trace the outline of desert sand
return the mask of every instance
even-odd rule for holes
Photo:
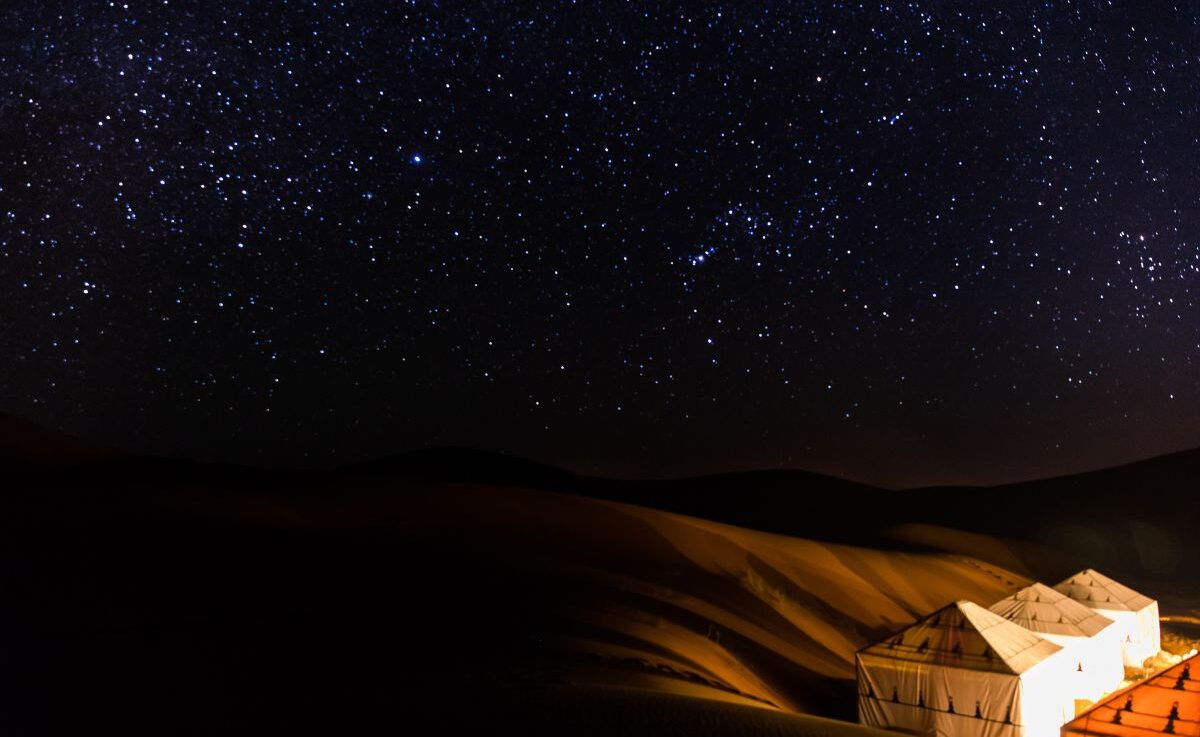
[[[656,483],[603,482],[519,463],[484,470],[441,464],[415,472],[391,465],[309,472],[211,466],[183,462],[56,450],[53,435],[42,435],[35,455],[15,451],[9,492],[0,499],[0,619],[7,636],[0,732],[37,735],[118,724],[127,733],[260,734],[266,732],[509,731],[531,734],[777,734],[840,737],[874,734],[854,721],[853,652],[957,598],[988,604],[1031,582],[1090,565],[1094,548],[1048,534],[1095,524],[1079,511],[1093,486],[1068,480],[1036,526],[1012,522],[1022,512],[1002,506],[982,519],[961,498],[992,500],[1019,493],[1009,490],[890,492],[786,472],[699,480]],[[1146,565],[1130,584],[1162,597],[1165,615],[1184,628],[1163,638],[1178,650],[1190,646],[1197,599],[1185,565],[1191,550],[1184,528],[1191,507],[1174,506],[1148,521],[1171,529],[1182,557],[1112,558]],[[1125,539],[1101,509],[1114,543],[1135,549],[1136,519]]]
[[[374,535],[416,546],[427,555],[451,555],[464,590],[472,586],[468,561],[475,561],[488,574],[516,578],[557,592],[540,628],[546,656],[559,658],[573,680],[616,685],[628,682],[631,674],[654,674],[655,679],[639,681],[644,690],[735,700],[791,713],[830,713],[852,718],[853,652],[953,600],[964,598],[988,604],[1029,583],[1027,577],[957,554],[886,551],[787,537],[621,503],[512,488],[454,484],[406,490],[374,489],[368,492],[312,496],[283,505],[276,496],[249,492],[230,499],[218,510],[207,496],[177,497],[188,515],[204,512],[251,524],[331,535]]]

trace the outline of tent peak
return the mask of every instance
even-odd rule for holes
[[[1137,611],[1153,604],[1153,600],[1101,573],[1093,569],[1089,568],[1080,571],[1055,585],[1054,589],[1070,598],[1097,609],[1119,611]]]
[[[1021,674],[1062,649],[1058,644],[1049,641],[964,598],[948,604],[887,639],[860,651],[864,654],[966,669]]]
[[[1061,592],[1040,583],[1034,583],[1019,590],[992,605],[990,611],[1025,628],[1044,635],[1060,635],[1072,637],[1092,637],[1112,624],[1112,620]]]

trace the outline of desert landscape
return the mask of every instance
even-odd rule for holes
[[[1168,686],[1200,693],[1184,660],[1200,643],[1200,192],[1200,4],[1110,2],[756,2],[251,0],[69,3],[27,0],[0,4],[0,735],[756,735],[854,737],[1128,737],[1135,728],[1200,737],[1200,697],[1146,699],[1142,714],[1106,699]]]
[[[636,483],[586,478],[508,458],[449,451],[398,457],[372,465],[304,472],[208,465],[130,456],[43,430],[10,434],[37,439],[37,448],[8,448],[13,483],[3,501],[5,620],[10,632],[9,725],[118,720],[148,728],[185,713],[194,731],[328,728],[384,723],[482,729],[500,719],[535,733],[726,733],[832,735],[870,732],[855,722],[853,654],[953,600],[991,603],[1039,578],[1051,579],[1093,557],[1087,533],[1106,536],[1110,549],[1103,562],[1162,599],[1165,649],[1184,653],[1196,644],[1197,589],[1188,574],[1196,551],[1187,537],[1189,485],[1172,488],[1157,475],[1164,508],[1105,528],[1065,499],[1082,482],[1069,478],[974,493],[1014,499],[985,520],[946,501],[962,490],[870,490],[832,502],[819,485],[857,490],[843,481],[796,473],[794,493],[773,512],[763,502],[790,474]],[[1014,524],[1022,498],[1042,498],[1048,485],[1060,490],[1063,511],[1036,531]],[[1174,557],[1137,556],[1139,525],[1158,526]],[[1147,462],[1187,473],[1195,455]],[[1099,473],[1119,489],[1128,468]],[[1056,543],[1043,529],[1079,531]],[[754,530],[747,509],[772,521]],[[725,515],[715,502],[732,499]]]

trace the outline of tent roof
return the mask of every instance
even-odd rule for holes
[[[861,653],[894,659],[976,670],[1020,674],[1060,651],[1061,647],[969,601],[960,600],[941,609],[884,641],[865,648]]]
[[[1152,599],[1141,594],[1092,569],[1084,569],[1053,587],[1058,591],[1092,608],[1116,611],[1138,611],[1154,603]]]
[[[1063,735],[1074,734],[1097,735],[1108,737],[1150,737],[1153,733],[1162,736],[1169,721],[1175,737],[1200,737],[1200,658],[1194,656],[1135,685],[1111,695],[1063,727]],[[1170,720],[1173,705],[1177,709],[1178,717]],[[1120,723],[1113,723],[1119,711]],[[1124,709],[1128,702],[1130,709]]]
[[[1113,623],[1096,611],[1041,583],[1034,583],[1001,600],[988,609],[992,612],[1033,632],[1078,637],[1092,637]]]

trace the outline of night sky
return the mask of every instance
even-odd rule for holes
[[[140,451],[262,463],[332,463],[446,443],[515,453],[589,472],[645,476],[787,465],[884,483],[993,482],[1091,468],[1200,444],[1200,11],[1191,3],[1003,3],[1003,10],[961,11],[949,3],[634,3],[132,2],[4,3],[0,41],[0,409]]]

